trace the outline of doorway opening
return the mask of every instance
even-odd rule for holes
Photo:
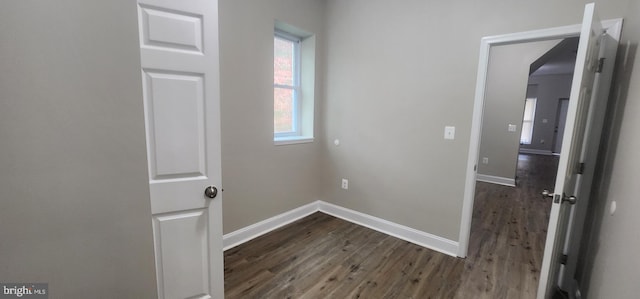
[[[468,257],[473,264],[486,264],[487,274],[499,281],[509,281],[509,287],[520,296],[533,297],[537,289],[545,246],[546,234],[552,202],[551,198],[544,198],[539,194],[544,189],[553,190],[559,159],[558,155],[553,155],[554,124],[563,125],[557,116],[558,98],[569,97],[578,39],[574,37],[495,46],[490,54],[491,63],[488,67],[484,103],[482,127],[478,159],[478,165]],[[505,286],[501,283],[496,283],[489,292],[497,294]]]
[[[560,155],[562,141],[568,108],[569,98],[579,39],[578,37],[565,38],[533,62],[530,67],[526,96],[520,143],[520,153],[549,155],[553,154]]]
[[[483,118],[481,126],[481,134],[478,157],[477,180],[492,183],[509,186],[516,186],[518,177],[518,153],[531,154],[552,155],[556,131],[563,128],[564,122],[557,113],[558,98],[569,98],[576,56],[578,38],[555,39],[494,46],[488,56],[491,63],[488,67],[483,106]],[[562,135],[559,135],[558,142],[562,141]],[[557,122],[558,129],[554,127]]]

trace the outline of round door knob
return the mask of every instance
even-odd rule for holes
[[[549,191],[549,190],[544,189],[546,190],[543,190],[541,194],[543,198],[552,198],[554,197],[554,193]]]
[[[215,198],[217,195],[218,191],[216,187],[214,186],[209,186],[205,188],[204,195],[209,198]]]
[[[577,198],[574,196],[568,196],[564,195],[562,200],[563,204],[565,202],[567,202],[572,205],[577,203]]]

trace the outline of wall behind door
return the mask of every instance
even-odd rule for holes
[[[136,6],[135,1],[5,1],[0,12],[0,188],[0,282],[48,282],[50,298],[155,298],[156,290],[145,143]]]

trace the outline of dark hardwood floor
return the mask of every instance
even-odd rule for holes
[[[322,213],[316,213],[225,252],[225,298],[535,298],[551,202],[539,195],[542,188],[552,190],[557,166],[557,157],[521,155],[519,160],[518,184],[516,188],[478,182],[476,192],[469,252],[466,259],[451,257]]]

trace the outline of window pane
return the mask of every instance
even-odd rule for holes
[[[286,85],[293,86],[294,62],[294,42],[287,40],[281,39],[276,37],[274,40],[274,84]]]
[[[535,113],[535,103],[536,101],[537,100],[529,98],[531,99],[526,99],[525,103],[524,118],[523,120],[526,121],[532,121]]]
[[[523,144],[531,144],[532,139],[533,127],[533,121],[535,116],[536,102],[536,98],[527,98],[525,101],[525,107],[524,111],[522,129],[520,143]]]
[[[520,144],[531,144],[532,123],[530,122],[523,122],[521,136]]]
[[[292,89],[280,88],[274,88],[274,133],[281,133],[290,132],[294,131],[293,120],[294,122],[294,93]]]

